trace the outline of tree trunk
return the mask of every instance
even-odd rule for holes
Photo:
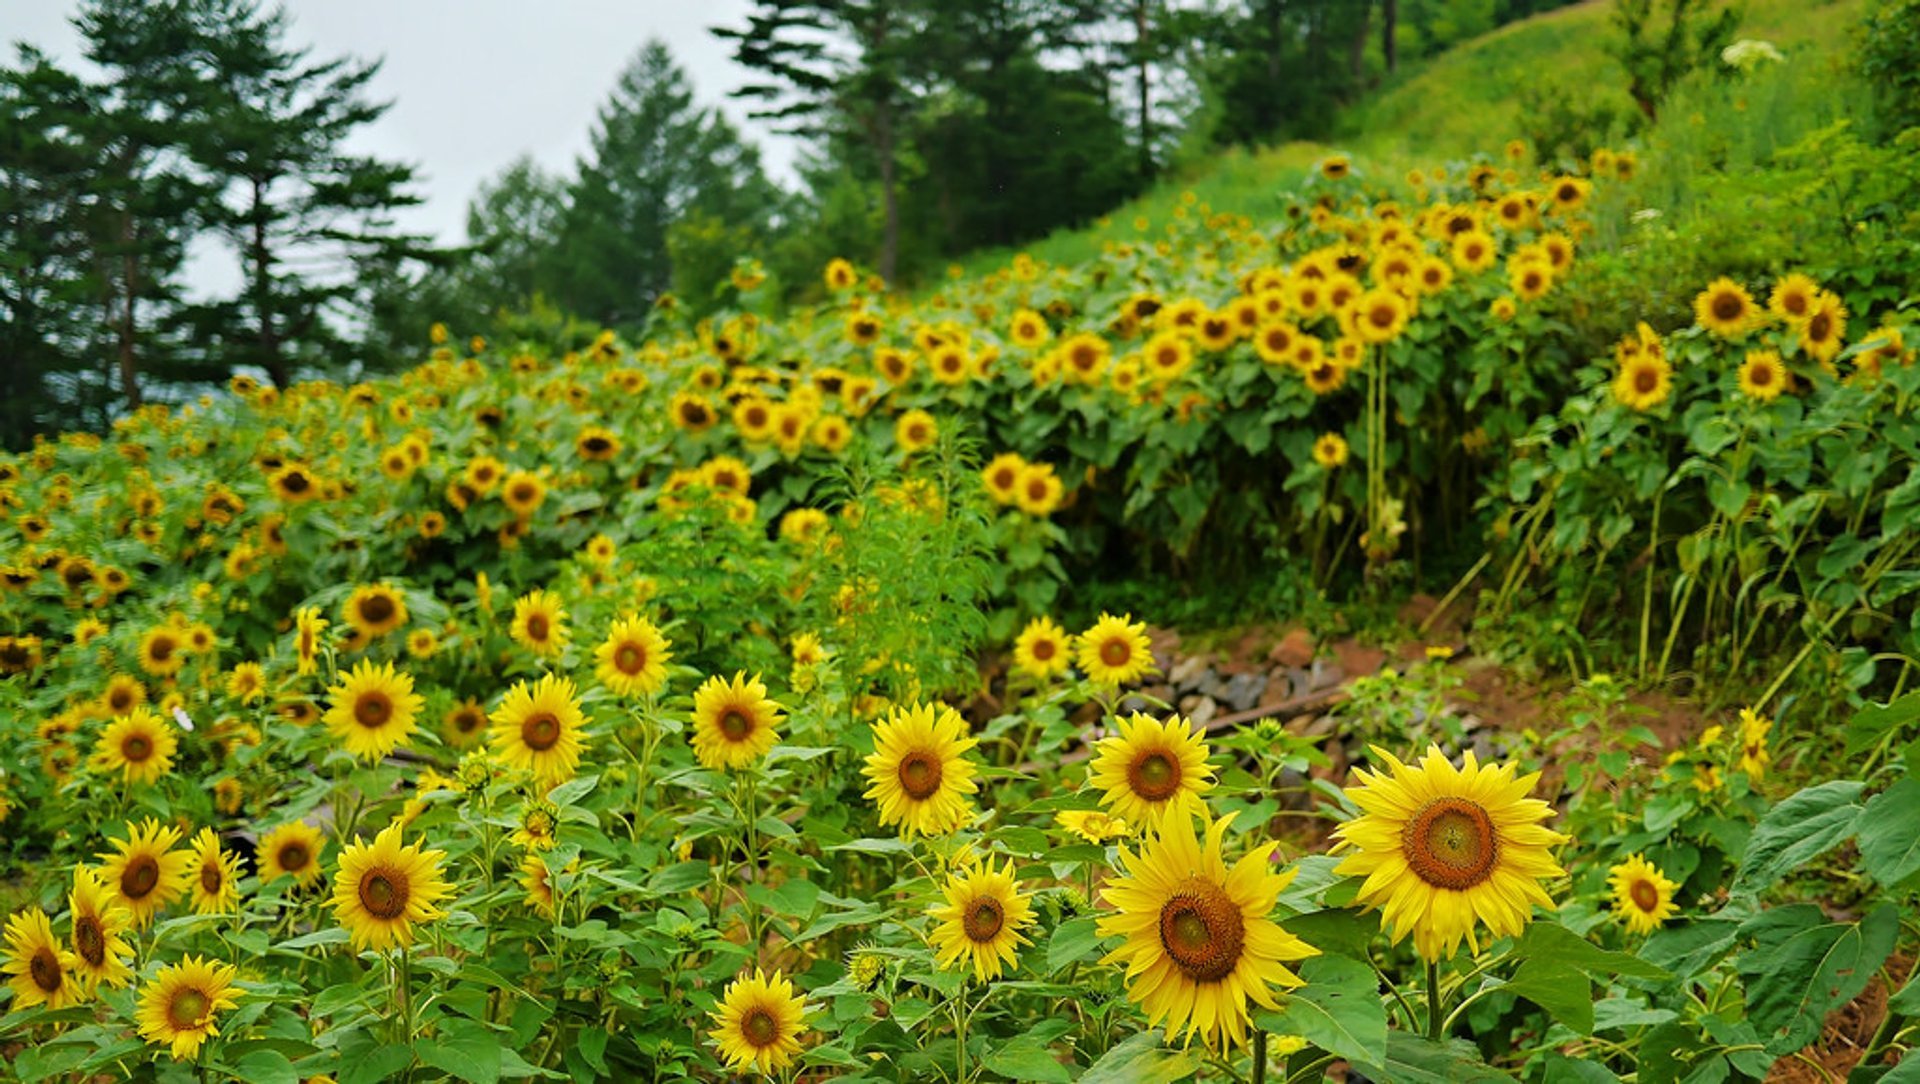
[[[1150,23],[1149,0],[1136,0],[1133,14],[1136,33],[1135,46],[1137,113],[1139,132],[1139,167],[1142,178],[1150,178],[1154,172],[1150,85]]]
[[[117,364],[120,379],[129,410],[139,410],[143,401],[138,376],[135,348],[138,283],[138,261],[134,250],[135,228],[131,210],[123,207],[121,224],[123,297],[124,303],[118,330]]]
[[[250,249],[252,262],[253,296],[258,322],[259,360],[275,387],[283,389],[290,383],[290,373],[281,352],[281,340],[274,326],[270,271],[271,259],[267,236],[267,219],[264,207],[264,182],[256,177],[252,183],[252,235]]]
[[[1356,92],[1364,87],[1365,65],[1365,49],[1369,36],[1372,0],[1361,0],[1359,7],[1359,19],[1349,44],[1349,53],[1348,62],[1352,84]]]
[[[1396,40],[1398,0],[1382,0],[1383,24],[1381,41],[1386,72],[1390,75],[1397,70],[1397,45]]]

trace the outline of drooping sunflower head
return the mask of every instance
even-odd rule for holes
[[[1540,882],[1563,875],[1550,850],[1566,838],[1540,824],[1553,814],[1547,803],[1528,796],[1539,775],[1517,776],[1517,764],[1480,765],[1470,751],[1458,769],[1435,746],[1413,767],[1376,748],[1375,755],[1389,767],[1378,774],[1356,768],[1359,784],[1345,790],[1362,814],[1336,828],[1336,851],[1348,852],[1335,872],[1366,877],[1355,899],[1360,905],[1381,908],[1384,923],[1396,941],[1412,935],[1417,953],[1430,962],[1450,958],[1462,940],[1477,948],[1476,925],[1483,922],[1496,936],[1518,936],[1531,918],[1532,906],[1555,907]]]
[[[1014,666],[1022,673],[1041,681],[1066,671],[1070,665],[1069,634],[1045,615],[1032,619],[1017,637],[1014,647]]]
[[[218,836],[209,828],[203,828],[194,839],[191,849],[192,859],[189,880],[189,897],[192,908],[197,914],[219,914],[231,912],[238,906],[239,857],[221,848]]]
[[[573,680],[549,673],[531,685],[520,680],[510,688],[491,717],[490,743],[494,757],[509,768],[528,771],[540,785],[553,786],[574,776],[584,746],[583,735],[585,720]]]
[[[425,701],[413,691],[412,676],[396,670],[392,663],[377,664],[363,659],[328,690],[332,702],[324,717],[324,723],[350,754],[369,761],[382,759],[408,739],[415,729],[415,720]]]
[[[978,740],[968,735],[965,721],[946,704],[922,704],[907,708],[894,707],[887,718],[873,725],[874,753],[866,757],[863,772],[871,784],[862,796],[876,801],[882,826],[899,825],[904,835],[944,835],[954,831],[972,817],[968,796],[977,791],[976,766],[964,755]]]
[[[634,614],[615,622],[606,639],[596,649],[596,675],[606,687],[621,696],[643,696],[655,694],[664,686],[667,676],[666,664],[672,659],[668,641],[652,623]]]
[[[1724,276],[1715,280],[1696,297],[1694,304],[1696,323],[1720,338],[1734,338],[1744,334],[1752,325],[1760,313],[1747,289]]]
[[[567,623],[567,613],[558,596],[545,590],[535,590],[515,600],[509,633],[514,641],[543,657],[559,656],[565,649],[572,635]]]
[[[527,902],[536,912],[549,919],[553,919],[555,912],[555,891],[553,881],[544,858],[538,853],[527,853],[521,860],[519,882],[526,893]]]
[[[297,885],[304,886],[317,880],[323,872],[322,857],[326,841],[325,834],[318,828],[301,821],[294,821],[276,827],[260,839],[256,853],[262,882],[270,882],[284,876],[291,877]]]
[[[1678,885],[1667,878],[1658,868],[1636,853],[1624,862],[1609,869],[1609,883],[1613,891],[1615,915],[1635,934],[1649,934],[1679,910],[1673,897]]]
[[[949,878],[944,890],[945,902],[929,911],[936,924],[931,936],[937,963],[943,970],[970,964],[977,981],[986,982],[999,977],[1004,967],[1015,967],[1018,947],[1031,943],[1023,931],[1035,921],[1029,898],[1018,891],[1012,859],[998,870],[989,861],[965,867]]]
[[[1762,779],[1772,759],[1768,743],[1773,722],[1750,707],[1740,709],[1739,718],[1740,753],[1739,768],[1755,781]]]
[[[1223,837],[1233,815],[1215,821],[1202,818],[1205,839],[1195,833],[1192,817],[1170,818],[1159,835],[1147,837],[1137,852],[1122,847],[1119,858],[1126,875],[1109,881],[1101,896],[1117,912],[1100,918],[1096,928],[1102,936],[1123,935],[1125,940],[1102,960],[1127,966],[1129,997],[1144,1008],[1150,1025],[1164,1025],[1169,1036],[1184,1027],[1188,1041],[1197,1034],[1208,1044],[1246,1044],[1250,1002],[1272,1010],[1280,1007],[1271,987],[1296,987],[1302,982],[1285,964],[1319,953],[1268,917],[1294,872],[1276,873],[1271,858],[1275,843],[1260,844],[1230,867],[1224,859]]]
[[[1133,682],[1153,670],[1154,662],[1144,622],[1132,622],[1130,614],[1117,617],[1103,612],[1098,621],[1078,638],[1078,662],[1081,670],[1095,685],[1112,686]]]
[[[9,916],[4,930],[8,956],[3,969],[13,993],[10,1009],[15,1011],[37,1005],[57,1010],[84,999],[89,991],[76,972],[75,959],[54,934],[48,917],[37,905]]]
[[[154,783],[171,770],[178,741],[172,728],[146,707],[139,706],[112,721],[101,734],[92,758],[92,768],[105,773],[119,773],[126,784]]]
[[[420,843],[402,844],[401,825],[392,824],[378,833],[371,843],[359,839],[348,845],[342,854],[335,877],[332,901],[337,921],[348,930],[355,950],[370,948],[380,950],[412,944],[415,924],[443,917],[436,905],[452,891],[440,873],[445,852],[422,849]]]
[[[709,1013],[716,1026],[709,1032],[720,1056],[734,1072],[751,1067],[767,1077],[791,1064],[801,1048],[800,1037],[807,1030],[804,1023],[806,1012],[804,1000],[777,969],[770,978],[757,967],[751,977],[743,974],[728,985],[717,1007]]]
[[[236,967],[188,955],[176,964],[162,967],[141,991],[135,1016],[140,1034],[152,1043],[169,1046],[175,1060],[191,1060],[207,1038],[219,1035],[215,1013],[236,1008],[240,991],[233,983]]]
[[[1203,794],[1214,786],[1214,770],[1207,762],[1209,748],[1187,719],[1176,714],[1161,722],[1139,712],[1116,722],[1114,733],[1097,743],[1090,769],[1090,783],[1102,791],[1101,802],[1120,818],[1157,829],[1170,819],[1183,819],[1204,812]]]
[[[718,675],[710,676],[695,693],[691,741],[696,758],[706,767],[717,769],[741,769],[758,761],[778,740],[777,728],[785,719],[779,705],[767,697],[767,688],[757,675],[750,680],[740,671],[730,681]]]
[[[102,853],[101,875],[131,916],[136,929],[147,926],[158,910],[184,894],[191,855],[174,849],[181,839],[178,829],[149,818],[140,825],[127,824],[127,839],[109,839],[115,851]]]
[[[127,962],[135,953],[123,936],[132,922],[131,914],[116,899],[109,885],[92,868],[76,864],[72,891],[69,895],[75,976],[90,990],[103,982],[112,987],[123,987],[132,982],[134,975]]]
[[[312,675],[316,670],[318,653],[325,645],[323,635],[329,624],[320,614],[317,607],[304,607],[295,612],[295,650],[297,675],[302,676]]]
[[[1127,821],[1100,810],[1062,810],[1055,814],[1056,823],[1089,843],[1103,844],[1111,840],[1127,837],[1133,830]]]
[[[384,635],[406,624],[410,618],[403,595],[396,589],[383,583],[357,586],[346,601],[344,615],[347,622],[362,638],[371,639]]]

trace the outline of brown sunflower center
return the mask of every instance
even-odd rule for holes
[[[1032,646],[1031,653],[1033,658],[1038,661],[1046,661],[1051,659],[1056,655],[1057,647],[1053,641],[1045,639],[1037,640]]]
[[[741,1033],[748,1043],[756,1047],[766,1047],[774,1045],[779,1040],[780,1030],[778,1023],[765,1008],[755,1008],[742,1018],[740,1026]]]
[[[394,600],[384,595],[373,595],[361,600],[358,611],[365,622],[375,625],[383,624],[394,616],[395,609]]]
[[[1628,893],[1635,907],[1644,912],[1651,913],[1658,909],[1660,902],[1660,894],[1656,885],[1648,879],[1643,878],[1634,880]]]
[[[999,900],[988,897],[981,897],[970,902],[963,920],[965,934],[971,940],[978,943],[990,942],[999,934],[1005,923],[1004,909]]]
[[[1369,319],[1374,326],[1381,328],[1391,327],[1397,314],[1397,309],[1387,304],[1380,304],[1371,308],[1369,312]]]
[[[297,494],[305,492],[310,486],[310,481],[304,473],[297,471],[291,471],[283,477],[283,486],[288,492]]]
[[[221,869],[215,861],[210,861],[202,866],[199,876],[199,882],[204,893],[208,895],[217,895],[223,889],[224,879]]]
[[[1122,639],[1114,638],[1104,641],[1099,650],[1099,657],[1104,664],[1110,667],[1119,667],[1124,665],[1131,659],[1132,653],[1131,645]]]
[[[110,696],[109,705],[114,714],[124,714],[132,707],[133,695],[129,690],[123,688],[114,690]]]
[[[916,751],[903,758],[898,769],[898,776],[901,787],[910,798],[917,801],[924,801],[939,791],[943,775],[943,768],[938,758],[928,752]]]
[[[142,763],[151,757],[154,751],[152,742],[148,737],[142,734],[134,734],[125,738],[122,745],[122,755],[125,760],[134,763]]]
[[[1729,292],[1723,292],[1716,295],[1712,301],[1711,308],[1716,318],[1723,321],[1732,321],[1741,317],[1744,312],[1744,304],[1738,296]]]
[[[280,867],[290,873],[297,874],[310,863],[310,851],[303,842],[291,842],[283,845],[279,850],[276,859]]]
[[[1749,378],[1750,382],[1757,386],[1763,387],[1771,384],[1773,377],[1772,369],[1764,364],[1757,364],[1750,369]]]
[[[620,645],[614,653],[614,662],[617,669],[626,675],[636,675],[644,669],[647,659],[645,649],[636,643],[627,642]]]
[[[1650,394],[1656,390],[1658,385],[1658,373],[1651,367],[1643,367],[1636,370],[1633,383],[1635,390],[1642,394]]]
[[[1016,476],[1012,468],[1002,468],[993,475],[992,483],[994,487],[1002,490],[1009,489],[1015,484]]]
[[[1159,933],[1163,948],[1184,975],[1195,982],[1216,982],[1231,974],[1242,956],[1245,943],[1245,927],[1241,911],[1219,886],[1200,878],[1191,878],[1160,907]]]
[[[149,855],[141,854],[130,860],[124,869],[120,878],[121,894],[130,900],[141,900],[153,891],[159,882],[160,870],[157,860]]]
[[[176,648],[176,644],[169,638],[162,637],[154,639],[149,646],[148,653],[150,658],[157,662],[164,662],[170,659]]]
[[[104,963],[106,958],[104,934],[97,918],[90,914],[80,916],[75,918],[73,936],[76,953],[90,966],[97,967]]]
[[[30,974],[33,982],[42,990],[50,994],[59,991],[64,983],[64,974],[58,958],[50,947],[42,946],[34,955],[29,964]]]
[[[205,992],[196,988],[188,987],[176,991],[168,1003],[167,1015],[174,1028],[183,1030],[196,1028],[203,1024],[210,1010],[211,1001]]]
[[[528,638],[537,641],[543,641],[548,638],[550,630],[549,622],[544,616],[536,614],[528,617],[525,625]]]
[[[746,713],[736,708],[730,708],[719,716],[717,724],[722,734],[728,741],[735,742],[744,741],[752,732],[754,728],[752,718]]]
[[[551,748],[558,742],[561,735],[561,727],[558,719],[552,713],[542,712],[528,717],[521,725],[521,738],[526,747],[536,752],[543,752]]]
[[[1499,841],[1491,818],[1481,805],[1463,798],[1442,796],[1427,803],[1407,823],[1402,831],[1401,851],[1410,868],[1431,886],[1463,891],[1487,881],[1498,860]]]
[[[378,728],[387,724],[393,716],[393,703],[385,693],[377,691],[363,692],[356,700],[353,711],[353,717],[358,724],[368,728]]]
[[[537,494],[535,487],[528,483],[522,483],[512,488],[511,495],[515,503],[524,504],[530,504]]]
[[[385,869],[375,869],[364,874],[359,885],[358,895],[362,906],[373,917],[384,920],[391,920],[403,914],[408,904],[409,892],[408,882],[404,876]]]
[[[1816,343],[1823,342],[1828,336],[1831,330],[1831,319],[1825,311],[1814,315],[1808,323],[1807,334],[1809,340]]]
[[[1136,759],[1130,766],[1128,774],[1130,790],[1145,800],[1158,802],[1169,798],[1179,790],[1182,776],[1179,763],[1165,751],[1153,750]]]

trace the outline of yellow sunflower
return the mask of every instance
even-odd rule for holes
[[[169,625],[161,625],[146,632],[140,641],[138,662],[143,670],[156,677],[166,677],[177,673],[186,662],[187,648],[181,631]]]
[[[229,696],[244,703],[250,703],[261,698],[265,693],[265,678],[263,668],[256,662],[241,662],[230,672],[226,686]]]
[[[1126,820],[1158,830],[1169,818],[1181,819],[1205,812],[1203,794],[1215,785],[1213,768],[1207,763],[1209,748],[1187,718],[1175,715],[1161,722],[1139,712],[1116,721],[1114,733],[1096,744],[1090,770],[1090,783],[1102,791],[1101,803]]]
[[[1405,331],[1411,313],[1407,301],[1395,290],[1384,288],[1376,288],[1368,291],[1358,299],[1354,309],[1353,332],[1367,343],[1385,343],[1396,339]]]
[[[1417,766],[1409,766],[1376,747],[1389,770],[1375,774],[1356,768],[1359,784],[1344,791],[1363,814],[1337,827],[1335,851],[1349,851],[1335,872],[1366,877],[1355,902],[1380,909],[1395,942],[1412,933],[1418,955],[1432,963],[1451,956],[1463,939],[1476,949],[1475,922],[1484,922],[1496,936],[1518,936],[1530,918],[1533,904],[1552,910],[1554,903],[1538,882],[1563,875],[1549,850],[1567,838],[1540,825],[1553,811],[1545,802],[1527,796],[1539,774],[1516,777],[1517,765],[1481,766],[1469,751],[1461,768],[1454,767],[1435,745]]]
[[[910,454],[922,451],[932,446],[938,437],[938,427],[933,417],[925,410],[915,409],[907,412],[898,419],[894,430],[896,443],[903,452]]]
[[[956,711],[944,704],[923,704],[908,708],[891,708],[888,718],[873,725],[874,753],[866,757],[863,773],[872,783],[862,796],[877,802],[882,827],[899,824],[904,835],[944,835],[956,830],[973,816],[967,796],[977,792],[976,766],[963,755],[977,743]]]
[[[348,845],[340,857],[332,901],[337,920],[349,933],[355,950],[382,949],[412,945],[414,924],[434,920],[444,915],[435,905],[452,892],[440,872],[445,853],[437,850],[423,851],[419,843],[402,845],[400,825],[394,823],[378,833],[371,844],[358,840]]]
[[[1694,299],[1694,310],[1697,324],[1720,338],[1731,339],[1744,334],[1752,325],[1760,313],[1747,289],[1724,276],[1715,280]]]
[[[415,729],[415,720],[425,701],[413,692],[412,676],[396,670],[391,662],[376,666],[371,660],[363,660],[329,690],[331,703],[323,722],[351,755],[370,761],[380,760],[407,741]]]
[[[1665,877],[1661,871],[1639,854],[1634,854],[1623,863],[1609,868],[1609,882],[1613,891],[1615,913],[1631,932],[1638,934],[1651,933],[1679,910],[1673,896],[1679,885]]]
[[[1017,637],[1014,647],[1014,666],[1020,672],[1041,681],[1066,671],[1070,665],[1069,652],[1070,638],[1066,631],[1045,615],[1031,620]]]
[[[373,639],[391,632],[408,623],[409,617],[404,597],[398,590],[385,584],[358,585],[350,595],[345,605],[344,616],[349,625],[364,639]]]
[[[1665,402],[1671,391],[1671,367],[1664,358],[1656,355],[1641,354],[1623,364],[1612,385],[1612,394],[1617,401],[1635,411],[1646,412]]]
[[[1005,505],[1015,503],[1017,484],[1021,474],[1027,465],[1025,460],[1019,453],[1007,452],[997,456],[986,465],[981,474],[987,493],[999,504]]]
[[[1761,780],[1772,761],[1769,745],[1769,736],[1772,725],[1771,720],[1758,714],[1753,708],[1741,708],[1739,715],[1741,750],[1739,768],[1753,780]]]
[[[318,651],[325,646],[323,635],[329,624],[321,615],[317,607],[304,607],[295,612],[295,637],[296,669],[298,676],[309,676],[316,672]]]
[[[565,649],[570,638],[566,611],[557,595],[544,590],[535,590],[515,601],[509,633],[514,641],[543,657],[559,656]]]
[[[501,486],[501,500],[517,516],[523,519],[529,518],[541,506],[547,495],[547,484],[539,475],[521,469],[508,475]]]
[[[517,681],[504,696],[501,705],[491,716],[490,742],[496,759],[509,767],[531,773],[539,784],[550,787],[573,777],[584,747],[582,733],[585,723],[575,684],[570,678],[546,674],[530,687],[525,681]]]
[[[1043,463],[1030,463],[1021,471],[1015,492],[1015,500],[1022,511],[1033,517],[1046,517],[1057,509],[1064,495],[1064,485],[1051,465]]]
[[[132,916],[114,897],[109,886],[93,869],[76,864],[72,891],[69,896],[73,947],[73,970],[77,979],[90,990],[103,982],[111,987],[123,987],[133,982],[134,974],[126,961],[134,955],[134,949],[122,936],[132,924]]]
[[[1787,389],[1788,373],[1777,352],[1769,350],[1748,352],[1738,372],[1738,386],[1742,393],[1761,402],[1770,402],[1777,398]]]
[[[1815,295],[1805,320],[1800,326],[1798,340],[1801,349],[1820,362],[1829,363],[1837,356],[1843,344],[1848,311],[1837,295],[1823,290]]]
[[[162,967],[140,992],[136,1016],[139,1033],[153,1043],[170,1046],[172,1057],[182,1061],[193,1059],[206,1039],[220,1034],[214,1020],[216,1012],[235,1008],[241,992],[233,983],[236,967],[188,955],[178,963]]]
[[[1822,291],[1819,284],[1809,276],[1799,273],[1783,276],[1774,286],[1769,297],[1769,309],[1788,324],[1797,327],[1804,323],[1811,311],[1814,298]]]
[[[1102,916],[1096,925],[1099,935],[1126,937],[1102,962],[1126,964],[1129,997],[1144,1008],[1150,1025],[1164,1025],[1169,1036],[1185,1027],[1187,1041],[1198,1033],[1206,1043],[1245,1045],[1250,1002],[1272,1010],[1280,1007],[1270,987],[1301,986],[1301,980],[1284,965],[1319,953],[1268,917],[1295,872],[1275,873],[1272,862],[1273,842],[1258,845],[1230,868],[1223,857],[1223,836],[1234,815],[1214,821],[1203,818],[1204,844],[1186,815],[1170,819],[1161,835],[1148,838],[1137,852],[1122,848],[1119,860],[1126,874],[1108,883],[1101,898],[1118,913]]]
[[[171,771],[178,742],[173,729],[146,707],[140,706],[114,720],[103,731],[96,745],[91,761],[93,770],[105,773],[120,772],[124,784],[153,783]]]
[[[89,991],[75,972],[75,958],[55,936],[47,916],[37,905],[9,916],[5,929],[8,957],[3,969],[14,995],[9,1008],[15,1011],[34,1006],[57,1010],[86,999]]]
[[[1077,661],[1083,673],[1097,685],[1114,686],[1135,681],[1155,669],[1144,622],[1132,622],[1130,614],[1116,617],[1104,612],[1096,623],[1078,637]]]
[[[630,616],[615,622],[606,639],[595,650],[597,677],[608,689],[621,696],[647,696],[659,692],[667,678],[666,664],[671,660],[668,641],[650,621],[638,616]]]
[[[775,728],[785,719],[778,704],[767,697],[767,688],[757,676],[749,681],[741,671],[729,682],[718,675],[710,676],[695,693],[691,741],[696,758],[704,766],[715,769],[739,769],[753,764],[775,745],[779,736]]]
[[[289,876],[301,887],[316,881],[323,873],[321,860],[326,841],[324,833],[318,828],[298,820],[274,828],[259,840],[256,853],[262,883],[274,881],[282,876]]]
[[[938,966],[946,971],[963,962],[970,963],[976,980],[984,983],[999,977],[1004,966],[1015,967],[1017,948],[1031,943],[1023,931],[1035,921],[1029,898],[1018,891],[1011,858],[1002,869],[994,869],[991,860],[966,867],[949,878],[944,890],[946,902],[929,910],[937,924],[930,935]]]
[[[1321,435],[1315,442],[1312,449],[1312,458],[1321,467],[1330,470],[1343,466],[1347,462],[1350,452],[1348,443],[1340,434],[1328,432]]]
[[[147,690],[139,680],[131,675],[122,673],[113,675],[109,680],[107,688],[99,698],[100,707],[105,716],[114,717],[126,714],[147,701]]]
[[[1112,839],[1124,838],[1131,834],[1132,828],[1126,821],[1099,810],[1064,810],[1055,813],[1055,820],[1060,825],[1089,843],[1103,844]]]
[[[222,849],[217,835],[209,828],[203,828],[192,843],[192,872],[190,876],[190,903],[196,914],[218,914],[232,912],[238,905],[239,857]]]
[[[184,894],[192,859],[189,853],[172,849],[181,841],[179,830],[149,818],[138,826],[127,824],[128,839],[109,839],[114,851],[99,854],[103,861],[100,873],[130,915],[135,929],[143,928],[150,923],[156,912]]]
[[[527,894],[527,902],[537,912],[550,920],[555,917],[556,901],[554,884],[544,858],[537,854],[529,853],[521,861],[519,882]]]
[[[732,1071],[743,1071],[751,1066],[766,1077],[789,1066],[801,1049],[799,1038],[807,1030],[804,1023],[807,1008],[791,982],[777,969],[769,978],[757,967],[751,977],[743,974],[728,985],[717,1007],[709,1013],[716,1026],[709,1033],[721,1057]]]

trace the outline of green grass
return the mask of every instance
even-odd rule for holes
[[[1359,171],[1396,179],[1412,167],[1496,152],[1518,132],[1516,90],[1534,79],[1546,79],[1616,100],[1622,111],[1631,109],[1622,73],[1604,48],[1611,36],[1608,0],[1594,0],[1514,23],[1403,70],[1394,80],[1337,118],[1335,143],[1293,142],[1254,151],[1230,150],[1171,173],[1146,193],[1085,229],[1064,230],[1019,248],[983,249],[959,262],[970,277],[1004,265],[1016,250],[1059,264],[1091,260],[1107,242],[1151,238],[1190,191],[1210,210],[1262,217],[1276,208],[1275,196],[1335,149],[1353,154]],[[1737,37],[1769,40],[1786,52],[1796,73],[1817,84],[1841,64],[1869,0],[1744,0],[1745,16]],[[1134,225],[1143,216],[1150,224],[1145,234]]]

